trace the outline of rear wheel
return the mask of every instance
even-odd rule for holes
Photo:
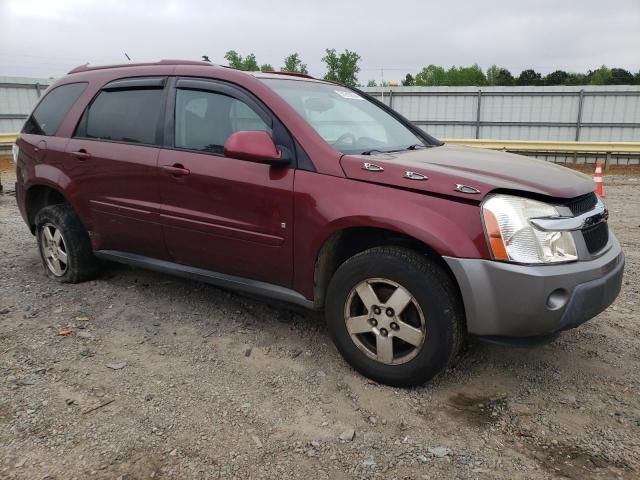
[[[36,234],[39,250],[46,274],[58,281],[65,283],[76,283],[95,278],[98,272],[98,262],[93,254],[90,241],[86,230],[72,208],[66,204],[58,204],[45,207],[36,215]]]
[[[378,247],[363,252],[346,261],[336,272],[329,285],[326,309],[328,326],[338,349],[346,360],[359,372],[377,381],[394,386],[411,386],[424,383],[446,368],[458,353],[464,334],[464,315],[457,290],[448,274],[436,263],[415,251],[394,247]]]

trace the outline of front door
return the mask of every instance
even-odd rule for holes
[[[175,262],[227,274],[245,277],[290,287],[292,277],[293,183],[295,170],[291,167],[278,167],[226,157],[223,152],[224,141],[233,133],[243,130],[264,130],[274,136],[274,118],[252,97],[238,89],[212,81],[183,79],[178,81],[170,102],[171,147],[161,150],[158,163],[162,175],[161,196],[163,205],[161,214],[165,241],[170,256]],[[288,143],[291,137],[281,140],[276,137],[276,143]],[[288,135],[278,126],[278,135]]]

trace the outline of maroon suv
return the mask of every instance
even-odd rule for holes
[[[339,351],[354,368],[379,382],[402,386],[420,384],[444,369],[454,359],[466,333],[509,344],[543,340],[582,323],[608,307],[620,291],[624,262],[620,246],[608,227],[606,209],[588,177],[565,168],[534,159],[504,153],[445,145],[364,92],[303,75],[242,72],[201,62],[163,61],[149,64],[77,68],[51,86],[26,123],[16,143],[17,199],[22,216],[36,237],[47,275],[62,282],[78,282],[96,277],[100,260],[110,260],[183,276],[324,311],[331,334]]]

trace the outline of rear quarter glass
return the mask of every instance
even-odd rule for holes
[[[54,135],[68,112],[86,88],[88,84],[87,82],[66,84],[56,87],[47,93],[37,106],[26,122],[21,133],[29,134],[50,136]]]

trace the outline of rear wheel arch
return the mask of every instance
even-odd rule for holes
[[[317,254],[314,272],[314,303],[316,308],[320,309],[324,307],[327,289],[332,277],[340,266],[350,258],[364,251],[377,247],[402,247],[419,253],[438,264],[450,276],[460,295],[459,285],[454,274],[448,265],[437,251],[429,245],[418,239],[402,232],[376,227],[349,227],[335,232],[324,241]]]
[[[30,187],[27,191],[25,197],[25,204],[28,223],[30,229],[32,233],[35,233],[36,219],[38,213],[44,208],[51,205],[62,204],[66,204],[71,205],[66,196],[60,190],[49,185],[39,184]]]

